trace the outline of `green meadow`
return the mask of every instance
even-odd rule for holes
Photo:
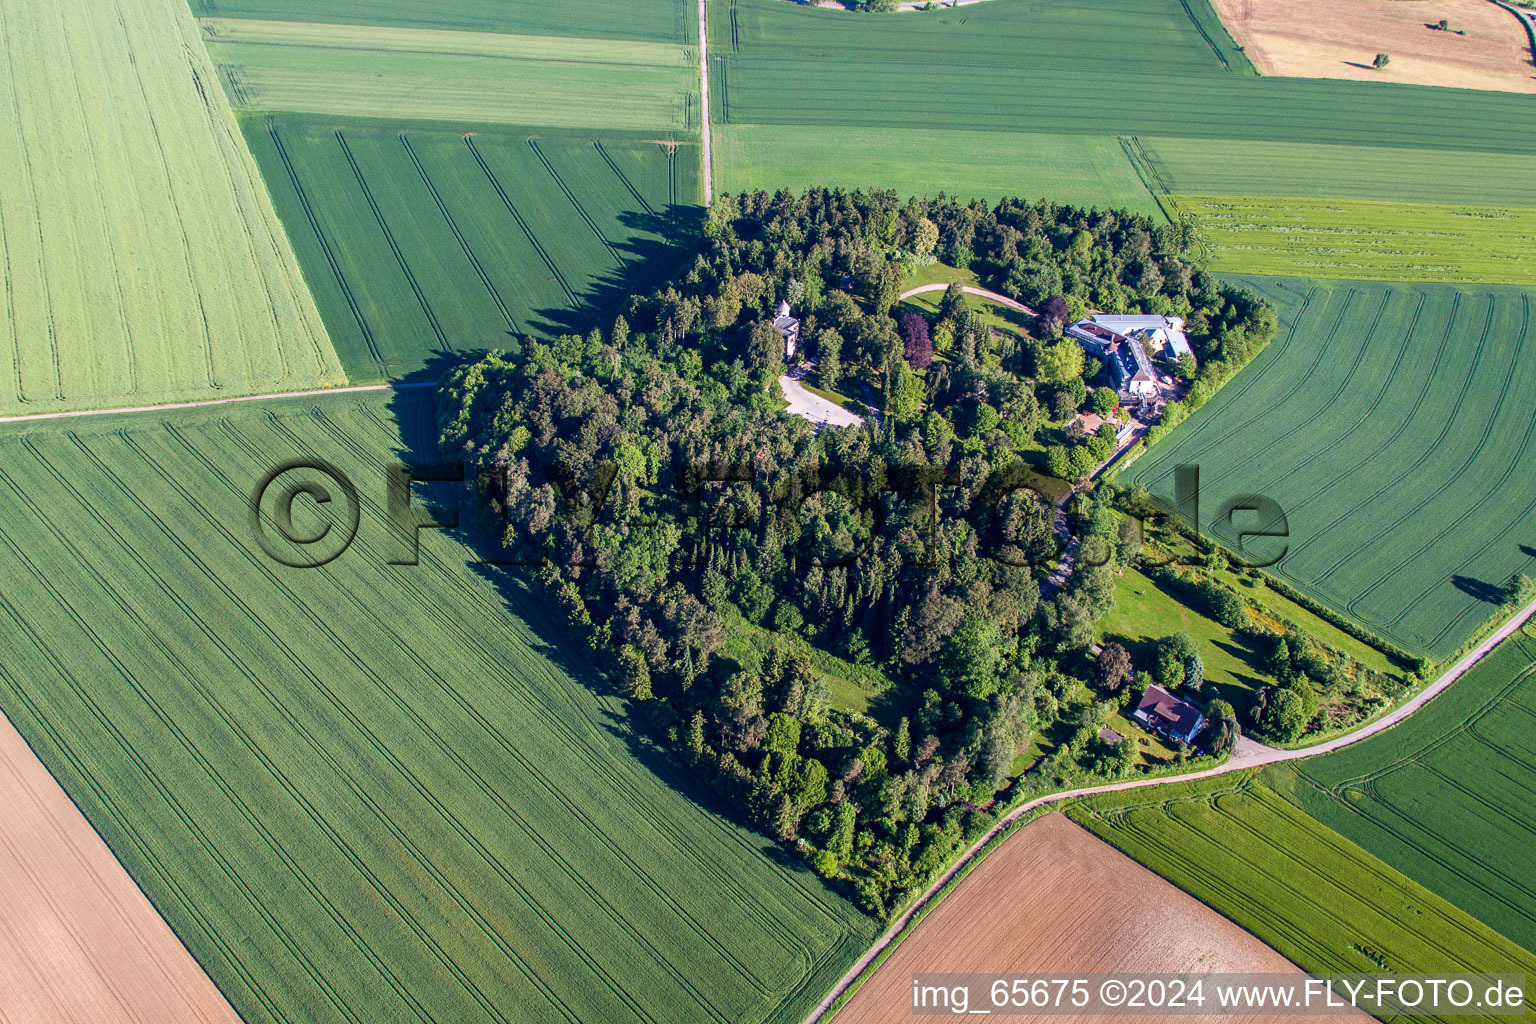
[[[1224,272],[1397,281],[1428,281],[1536,285],[1536,261],[1531,260],[1531,239],[1536,236],[1536,208],[1446,205],[1323,198],[1284,198],[1171,194],[1167,199],[1181,214],[1192,218],[1211,253],[1210,269]]]
[[[1006,196],[1043,197],[1084,206],[1113,207],[1159,216],[1159,207],[1127,157],[1121,143],[1115,138],[1008,132],[848,127],[832,132],[816,126],[728,124],[717,127],[713,137],[717,192],[789,189],[798,190],[814,186],[892,190],[906,197],[945,193],[995,202]]]

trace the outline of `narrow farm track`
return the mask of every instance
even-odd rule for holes
[[[158,412],[270,400],[299,398],[341,394],[437,386],[435,381],[362,385],[224,398],[156,405],[146,405],[95,410],[82,410],[7,416],[0,417],[0,424],[83,418],[130,413]]]
[[[900,918],[896,919],[806,1018],[804,1024],[816,1024],[826,1016],[830,1008],[855,984],[880,954],[887,949],[917,913],[925,909],[945,886],[1010,824],[1038,807],[1078,797],[1195,781],[1277,763],[1300,760],[1336,751],[1386,730],[1403,721],[1468,672],[1502,642],[1517,632],[1536,612],[1536,601],[1530,602],[1410,701],[1383,717],[1343,736],[1303,749],[1285,750],[1268,747],[1243,737],[1233,755],[1223,765],[1197,772],[1164,778],[1123,782],[1065,791],[1036,798],[1016,807],[950,865]]]
[[[701,131],[703,174],[703,187],[706,207],[711,204],[713,192],[712,173],[712,155],[708,68],[706,0],[698,0],[699,24],[699,47],[701,114]]]

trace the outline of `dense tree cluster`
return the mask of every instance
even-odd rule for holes
[[[1032,734],[1068,712],[1069,696],[1090,681],[1093,622],[1113,605],[1114,571],[1136,553],[1109,507],[1088,507],[1079,535],[1104,565],[1081,564],[1050,600],[1041,600],[1037,563],[1056,546],[1053,506],[1027,487],[1018,456],[1042,418],[1038,387],[1078,407],[1087,397],[1081,348],[1055,337],[995,339],[954,290],[935,317],[890,318],[906,257],[932,255],[976,270],[1048,309],[1154,307],[1220,323],[1247,298],[1225,290],[1180,258],[1181,232],[1134,216],[1006,200],[994,209],[944,200],[900,202],[891,194],[815,190],[717,200],[691,265],[668,288],[634,299],[608,331],[523,343],[515,354],[494,353],[452,372],[441,393],[442,446],[475,463],[509,557],[536,569],[565,612],[611,660],[622,683],[700,774],[875,913],[888,912],[992,818],[990,807]],[[781,300],[791,303],[824,382],[852,369],[883,384],[883,427],[821,431],[779,411],[775,378],[784,369],[784,340],[771,318]],[[898,676],[904,714],[891,727],[831,710],[811,646]],[[1089,709],[1041,771],[1046,779],[1084,770],[1118,778],[1137,762],[1133,742],[1109,750],[1097,737],[1104,710]],[[722,651],[733,628],[778,638],[752,663]],[[1123,687],[1129,660],[1099,680],[1109,692]],[[1225,344],[1221,332],[1196,337],[1213,354]]]

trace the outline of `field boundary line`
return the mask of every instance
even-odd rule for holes
[[[642,207],[648,213],[654,214],[656,212],[638,191],[630,180],[617,165],[599,139],[593,139],[593,145],[596,151],[627,190]],[[671,163],[671,153],[675,151],[675,147],[668,147],[669,153],[669,163]]]
[[[539,161],[561,192],[570,202],[578,214],[597,239],[621,267],[624,261],[622,255],[613,242],[608,239],[596,222],[574,193],[567,185],[550,160],[539,146],[535,137],[529,137],[527,143]]]
[[[712,161],[707,40],[707,0],[698,0],[699,24],[699,57],[702,148],[703,180],[706,209],[711,205],[713,192],[712,173]],[[733,9],[733,33],[734,37],[734,13]]]
[[[1243,738],[1229,760],[1215,767],[1180,775],[1113,783],[1067,790],[1030,799],[1007,813],[955,860],[885,931],[806,1017],[803,1024],[819,1024],[848,990],[862,984],[865,971],[899,938],[915,915],[925,911],[938,893],[1017,819],[1040,807],[1079,797],[1193,781],[1289,761],[1296,761],[1331,752],[1373,736],[1403,721],[1460,678],[1536,614],[1535,599],[1508,618],[1504,624],[1427,687],[1394,711],[1349,733],[1309,747],[1287,750],[1268,747]]]
[[[6,416],[0,417],[0,424],[162,411],[207,407],[238,403],[388,390],[396,390],[437,386],[437,381],[418,381],[363,385],[354,385],[289,392],[281,392],[190,401],[185,402],[89,410],[78,410]]]

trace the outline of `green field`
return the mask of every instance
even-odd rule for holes
[[[1536,261],[1531,258],[1531,239],[1536,236],[1536,209],[1515,207],[1459,206],[1316,198],[1284,198],[1172,194],[1168,198],[1183,215],[1193,218],[1212,254],[1210,269],[1231,273],[1321,276],[1350,279],[1536,285]]]
[[[24,414],[303,389],[342,383],[346,379],[277,217],[199,43],[195,22],[181,0],[91,0],[62,7],[39,0],[19,0],[0,11],[0,59],[9,97],[0,107],[0,147],[7,155],[0,173],[0,302],[0,414]]]
[[[1318,818],[1411,877],[1528,948],[1536,950],[1536,886],[1530,867],[1536,832],[1530,811],[1536,796],[1536,639],[1517,634],[1457,683],[1401,725],[1361,743],[1301,764],[1294,798]]]
[[[203,39],[236,108],[401,119],[449,120],[579,128],[685,130],[698,121],[697,52],[678,44],[556,36],[538,36],[234,19],[209,19],[202,22]]]
[[[1350,145],[1323,145],[1269,141],[1139,137],[1136,142],[1154,168],[1161,188],[1173,193],[1231,195],[1290,196],[1367,199],[1409,203],[1494,205],[1536,207],[1536,156]]]
[[[873,923],[761,837],[721,816],[712,797],[646,735],[539,600],[485,567],[450,534],[423,532],[419,565],[388,565],[400,552],[382,517],[384,466],[402,447],[429,454],[436,432],[429,390],[371,394],[80,422],[75,429],[0,434],[0,489],[10,510],[0,528],[0,704],[246,1021],[798,1021],[872,937]],[[293,457],[327,459],[355,481],[363,505],[356,543],[323,569],[287,569],[258,548],[247,517],[249,496],[264,472]],[[316,525],[301,498],[296,530]]]
[[[799,190],[812,186],[891,189],[901,195],[931,196],[941,192],[994,202],[1006,196],[1041,197],[1085,206],[1116,207],[1156,216],[1160,210],[1126,156],[1118,140],[1104,137],[927,129],[842,128],[835,132],[813,126],[726,124],[712,135],[718,193],[787,188]]]
[[[896,17],[850,18],[846,12],[797,5],[779,0],[709,0],[711,53],[751,55],[778,50],[799,60],[832,59],[841,63],[873,64],[875,57],[901,53],[910,61],[944,61],[969,70],[1001,65],[1037,68],[1040,73],[1055,73],[1090,66],[1101,69],[1128,65],[1169,70],[1252,73],[1251,66],[1234,44],[1205,0],[1088,0],[1068,5],[1045,0],[1012,0]],[[906,94],[892,98],[902,102],[913,98]],[[786,104],[785,115],[796,113]]]
[[[247,115],[243,125],[343,361],[355,380],[402,378],[418,372],[439,354],[510,347],[514,335],[584,330],[600,318],[611,318],[628,294],[647,290],[674,271],[679,257],[670,245],[699,199],[697,146],[665,145],[629,136],[548,134],[412,122],[393,124]]]
[[[1521,95],[1416,86],[1254,76],[1225,69],[1216,56],[1231,46],[1210,30],[1212,46],[1174,0],[1143,0],[1134,4],[987,3],[930,14],[876,20],[770,0],[716,0],[711,4],[712,116],[729,123],[964,129],[1279,141],[1536,154],[1536,109]]]
[[[190,0],[192,9],[200,16],[389,26],[433,30],[456,30],[518,34],[644,39],[687,42],[696,39],[697,9],[686,0],[628,0],[620,5],[608,0],[562,0],[558,3],[486,3],[482,0]]]
[[[1402,647],[1441,658],[1452,653],[1497,610],[1501,586],[1516,571],[1530,571],[1536,510],[1526,471],[1536,425],[1529,403],[1536,386],[1529,293],[1511,288],[1396,287],[1276,278],[1241,279],[1275,304],[1281,315],[1282,333],[1235,381],[1120,475],[1122,480],[1170,497],[1174,466],[1200,466],[1203,528],[1212,529],[1224,501],[1249,492],[1269,495],[1280,503],[1289,522],[1288,552],[1273,572]]]
[[[1070,817],[1244,927],[1308,972],[1371,973],[1536,971],[1536,957],[1330,829],[1264,785],[1262,776],[1242,775],[1090,798],[1069,808]]]

